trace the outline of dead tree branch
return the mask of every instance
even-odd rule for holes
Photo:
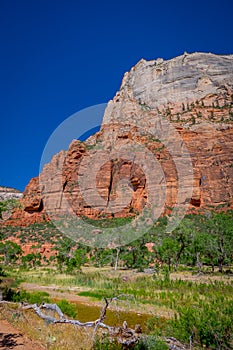
[[[78,320],[71,319],[67,319],[57,304],[53,304],[43,303],[39,306],[36,304],[28,304],[22,303],[21,306],[23,310],[33,309],[38,316],[49,323],[54,324],[71,324],[74,326],[94,328],[94,336],[99,328],[107,329],[110,338],[115,340],[119,343],[125,345],[132,345],[137,343],[141,333],[141,328],[138,324],[134,329],[129,328],[125,320],[122,326],[117,327],[113,327],[108,325],[104,323],[106,316],[107,310],[109,306],[113,301],[120,300],[121,297],[128,297],[127,295],[123,294],[110,298],[104,298],[104,304],[100,312],[100,317],[94,321],[82,322]],[[54,316],[47,314],[46,311],[54,311]]]
[[[44,303],[39,306],[36,304],[23,305],[23,307],[22,307],[24,310],[29,309],[33,309],[38,316],[43,319],[49,322],[54,324],[61,323],[71,324],[75,326],[86,327],[94,327],[97,325],[107,329],[110,327],[102,323],[100,319],[94,320],[96,321],[84,322],[80,322],[79,320],[75,320],[66,318],[60,309],[56,304],[50,304]],[[56,312],[58,314],[59,318],[54,317],[46,314],[41,311],[41,309],[44,309]]]

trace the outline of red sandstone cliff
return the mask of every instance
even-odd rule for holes
[[[161,206],[165,195],[162,213],[170,211],[178,201],[181,206],[189,203],[189,210],[216,207],[233,207],[233,55],[221,56],[210,54],[195,53],[190,55],[186,54],[168,61],[160,59],[153,61],[142,60],[124,76],[120,90],[106,108],[101,130],[85,143],[73,140],[67,152],[63,151],[53,157],[50,163],[45,166],[39,178],[32,179],[25,190],[21,209],[16,210],[11,219],[5,224],[24,225],[50,219],[51,216],[72,213],[76,215],[83,215],[93,218],[114,217],[134,215],[142,210],[150,200],[151,193],[156,193]],[[155,163],[149,161],[144,169],[145,159],[153,154]],[[137,160],[132,155],[133,145],[137,145]],[[167,130],[170,124],[173,131],[168,135]],[[186,165],[191,161],[192,169]],[[179,146],[183,153],[179,154]],[[180,165],[177,170],[177,161]],[[181,176],[182,168],[184,172]]]

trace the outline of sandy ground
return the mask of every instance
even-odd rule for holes
[[[21,333],[11,325],[8,321],[4,320],[0,320],[0,349],[5,350],[11,349],[20,350],[43,350],[46,349],[36,342],[31,340]]]
[[[48,292],[51,298],[60,299],[65,299],[71,302],[77,302],[84,303],[90,305],[102,305],[102,303],[97,301],[98,302],[91,302],[90,303],[89,298],[77,295],[77,293],[83,290],[82,288],[76,287],[61,287],[54,285],[45,286],[36,284],[37,283],[20,283],[20,288],[33,292],[37,291],[41,291]]]

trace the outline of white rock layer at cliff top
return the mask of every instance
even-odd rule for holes
[[[186,53],[182,55],[166,61],[160,58],[155,60],[147,61],[143,59],[138,62],[131,70],[124,75],[120,89],[116,94],[113,100],[109,101],[103,120],[103,124],[107,124],[111,122],[117,122],[120,116],[119,110],[122,104],[129,102],[136,102],[141,105],[145,106],[149,109],[157,109],[173,105],[199,100],[208,95],[228,94],[233,88],[233,55],[217,55],[210,53],[196,53],[188,54]]]

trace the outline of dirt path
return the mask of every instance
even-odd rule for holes
[[[103,306],[103,304],[101,301],[97,301],[89,300],[92,298],[77,295],[77,293],[83,290],[78,287],[70,287],[64,288],[54,285],[45,286],[34,283],[27,283],[25,282],[20,285],[21,288],[31,292],[39,291],[43,291],[49,293],[50,297],[56,299],[65,299],[68,301],[72,302],[81,303],[92,306]]]
[[[11,349],[20,350],[44,350],[45,348],[41,346],[34,341],[31,340],[14,328],[8,321],[4,320],[0,320],[0,349],[5,350]]]

